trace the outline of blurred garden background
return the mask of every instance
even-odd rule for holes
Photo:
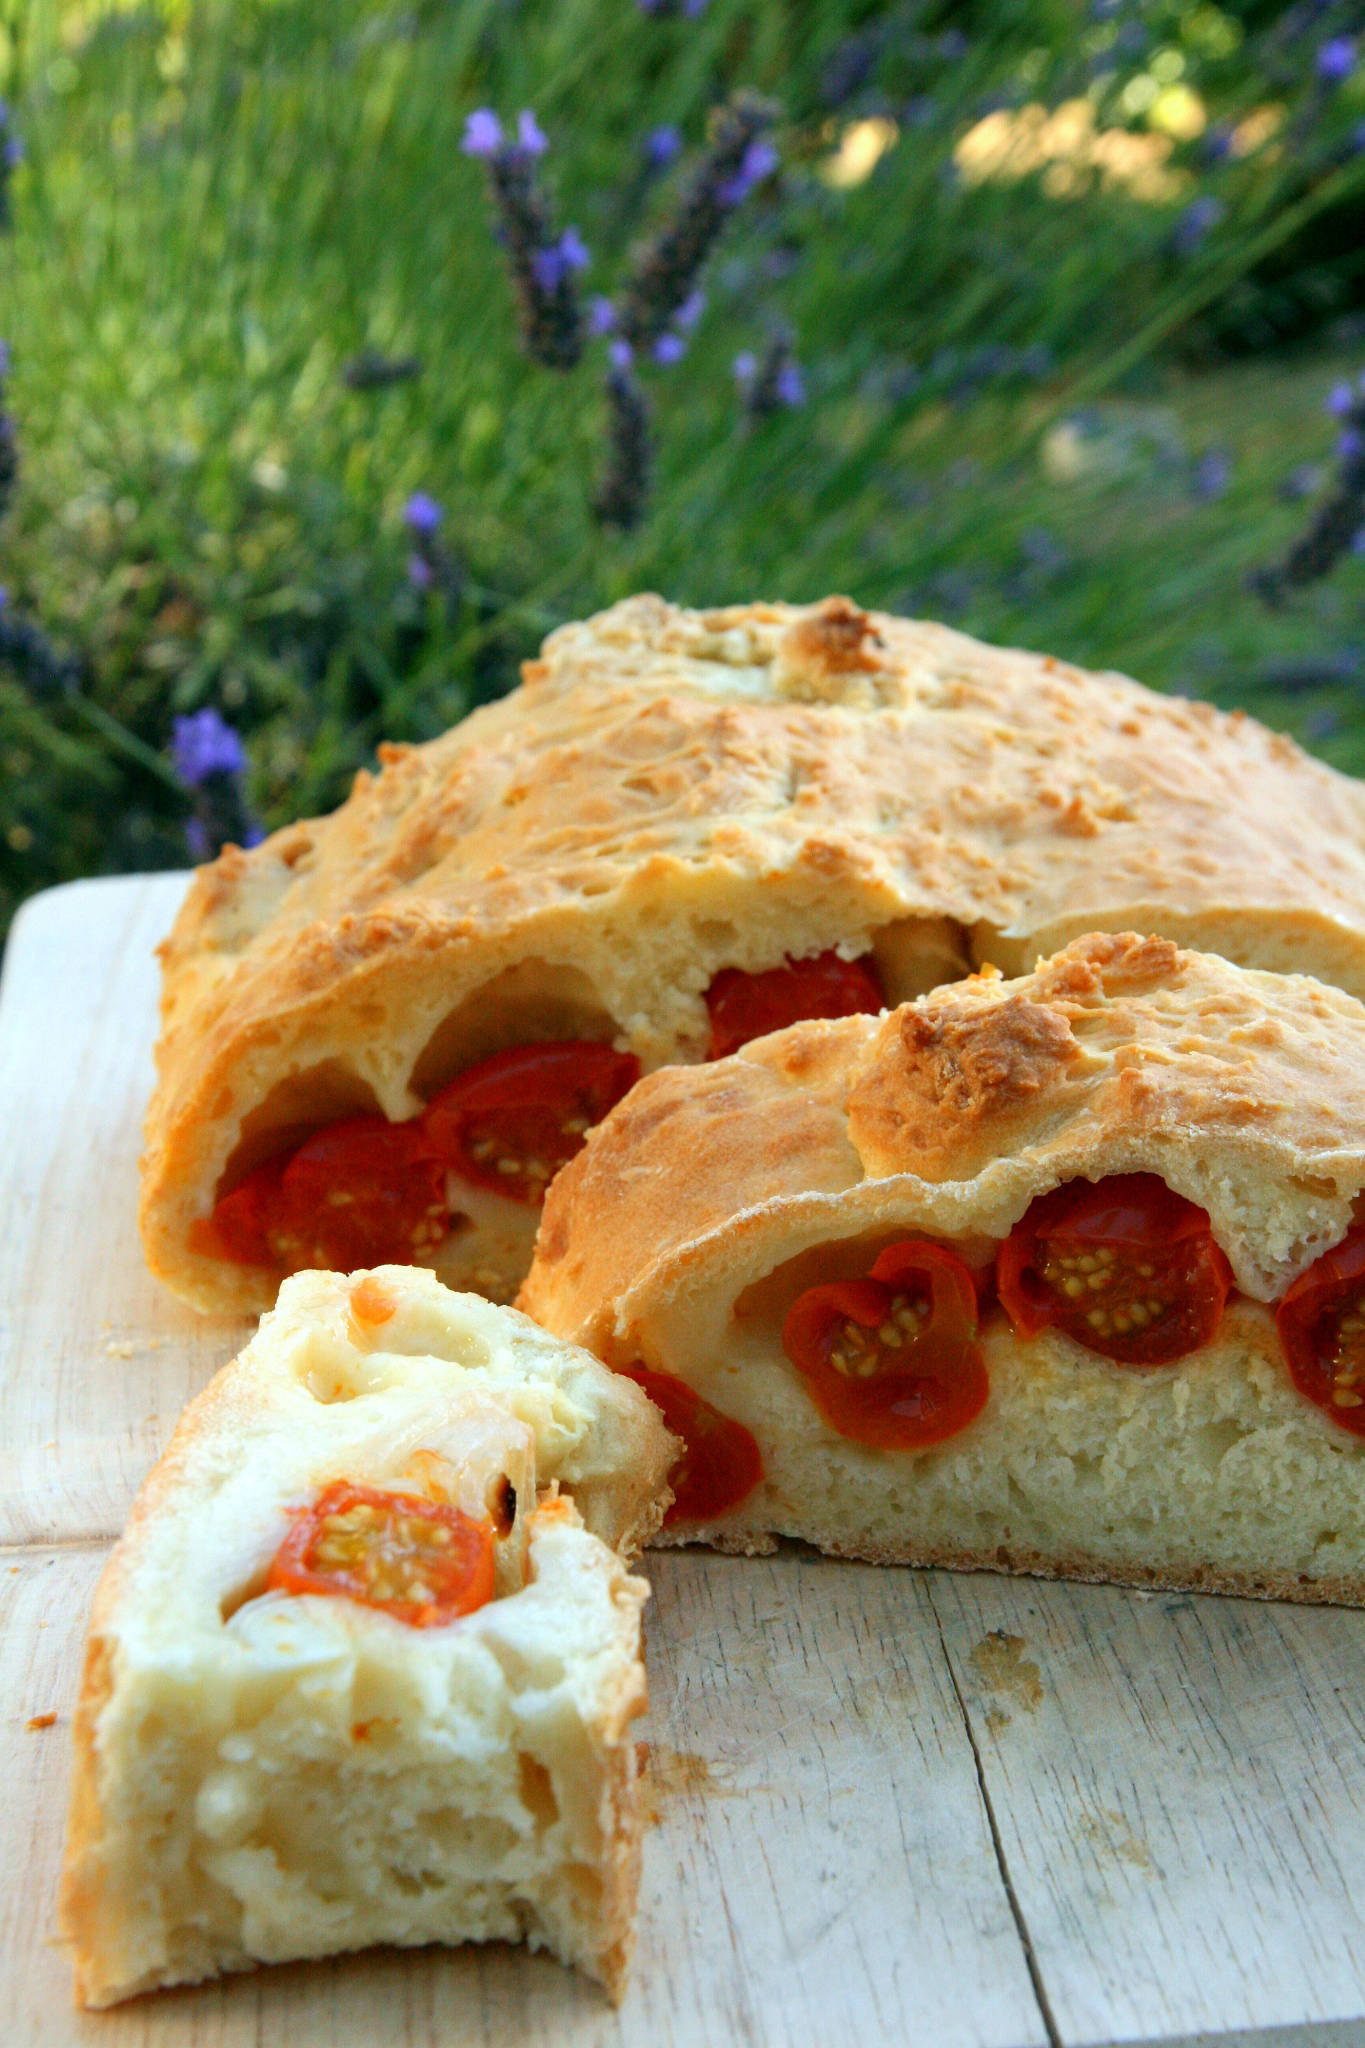
[[[177,865],[339,799],[380,738],[423,739],[509,685],[548,629],[644,587],[693,605],[838,592],[1252,711],[1346,769],[1365,760],[1365,5],[1214,5],[1208,0],[904,0],[140,0],[0,0],[0,919],[33,889],[80,874]]]

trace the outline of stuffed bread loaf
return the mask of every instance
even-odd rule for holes
[[[646,1704],[639,1627],[646,1582],[628,1575],[614,1546],[637,1543],[657,1526],[675,1445],[638,1391],[512,1312],[445,1291],[430,1273],[394,1267],[347,1278],[319,1272],[293,1277],[247,1349],[192,1404],[140,1496],[96,1592],[75,1734],[75,1764],[60,1913],[83,2004],[101,2007],[142,1991],[270,1961],[329,1954],[370,1944],[521,1938],[579,1966],[619,1995],[630,1958],[641,1824],[630,1723]]]
[[[1141,927],[1264,969],[1301,968],[1365,997],[1365,793],[1259,725],[1046,658],[988,647],[939,626],[864,613],[842,598],[809,608],[756,604],[698,614],[643,596],[552,635],[519,689],[424,747],[392,748],[333,816],[293,826],[199,871],[166,946],[158,1084],[147,1118],[141,1217],[148,1262],[181,1295],[205,1310],[266,1307],[285,1269],[415,1259],[454,1283],[508,1300],[526,1271],[545,1184],[642,1068],[701,1060],[804,1016],[878,1012],[990,961],[1013,973],[1083,931]]]
[[[1365,1605],[1365,1007],[1312,979],[1246,971],[1150,937],[1081,938],[1021,979],[976,975],[887,1015],[794,1026],[709,1067],[656,1072],[607,1118],[552,1187],[522,1304],[544,1325],[638,1379],[688,1444],[664,1536],[754,1552],[792,1535],[839,1554]]]

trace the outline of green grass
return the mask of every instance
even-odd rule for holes
[[[831,0],[714,0],[700,23],[649,21],[627,0],[429,0],[405,9],[345,0],[256,0],[124,9],[12,0],[0,87],[16,104],[29,155],[14,185],[15,232],[0,244],[0,330],[11,346],[24,475],[0,541],[0,582],[88,663],[94,709],[45,709],[0,675],[0,909],[64,874],[182,860],[181,812],[163,754],[175,713],[214,703],[249,736],[252,800],[269,823],[335,801],[380,736],[423,738],[509,683],[547,628],[645,586],[692,604],[836,590],[1254,709],[1346,767],[1365,769],[1359,702],[1365,562],[1356,561],[1276,615],[1246,591],[1246,573],[1280,553],[1307,515],[1278,495],[1290,470],[1330,458],[1324,391],[1365,356],[1365,340],[1193,374],[1169,348],[1234,298],[1259,251],[1286,244],[1295,221],[1362,186],[1361,160],[1331,161],[1337,133],[1365,108],[1352,86],[1320,140],[1209,174],[1228,207],[1227,226],[1186,263],[1172,257],[1171,229],[1202,173],[1191,148],[1174,154],[1187,192],[1159,206],[1113,192],[1050,201],[1034,182],[965,190],[944,171],[955,139],[996,87],[1065,98],[1093,27],[1081,6],[1041,0],[991,10],[991,30],[951,59],[899,32],[862,99],[833,116],[820,98],[831,51],[888,10]],[[781,97],[787,170],[720,250],[706,319],[684,366],[652,377],[659,465],[651,516],[630,536],[602,532],[587,507],[602,445],[601,357],[562,378],[523,359],[478,168],[457,149],[471,107],[534,105],[553,142],[548,178],[595,252],[588,289],[611,290],[631,243],[668,197],[636,177],[640,135],[670,121],[699,143],[708,106],[737,82]],[[1266,92],[1216,8],[1148,6],[1157,48],[1182,51],[1231,116]],[[729,365],[782,320],[793,324],[811,396],[806,407],[755,426],[739,416]],[[864,186],[834,193],[814,173],[843,120],[877,103],[928,102]],[[442,539],[463,570],[457,607],[408,588],[402,504],[420,486],[448,507]],[[1050,349],[1047,379],[996,378],[965,403],[947,392],[974,349]],[[348,391],[340,370],[362,347],[421,358],[420,379],[376,394]],[[1226,494],[1206,503],[1192,493],[1193,463],[1210,447],[1232,458]],[[1087,408],[1078,475],[1057,475],[1077,408]]]

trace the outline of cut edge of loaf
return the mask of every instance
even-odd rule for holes
[[[78,1995],[91,2006],[262,1962],[336,1953],[372,1944],[522,1938],[584,1968],[619,1998],[629,1959],[641,1827],[629,1724],[646,1704],[639,1615],[649,1589],[589,1527],[559,1482],[573,1480],[607,1535],[640,1541],[657,1527],[677,1446],[639,1390],[514,1312],[445,1293],[430,1276],[395,1267],[364,1275],[299,1274],[251,1344],[190,1406],[139,1498],[95,1592],[76,1721],[70,1817],[60,1896],[61,1927],[76,1960]],[[457,1502],[472,1512],[515,1471],[516,1516],[498,1551],[498,1594],[465,1618],[419,1629],[342,1597],[270,1592],[263,1576],[297,1506],[335,1478]],[[348,1805],[366,1851],[358,1861],[337,1818]]]

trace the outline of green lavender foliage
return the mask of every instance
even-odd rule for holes
[[[0,240],[0,331],[13,356],[4,401],[17,423],[20,477],[0,531],[0,584],[82,676],[71,701],[39,700],[0,659],[0,917],[33,888],[77,874],[184,862],[186,803],[169,752],[175,717],[213,706],[246,738],[251,809],[269,825],[337,801],[380,737],[423,739],[510,683],[547,629],[642,587],[701,604],[760,594],[809,599],[834,589],[1255,710],[1345,765],[1365,769],[1365,567],[1358,556],[1272,613],[1247,584],[1295,543],[1331,470],[1334,431],[1323,393],[1365,360],[1358,257],[1332,226],[1365,198],[1362,75],[1319,78],[1313,52],[1342,27],[1340,6],[1316,5],[1287,40],[1280,8],[1005,0],[981,8],[834,0],[711,0],[702,13],[647,14],[624,0],[82,0],[0,0],[0,88],[24,147],[5,188],[13,226]],[[478,165],[458,145],[472,109],[533,110],[551,143],[537,175],[593,253],[583,294],[613,294],[704,148],[710,110],[746,89],[777,102],[782,167],[738,210],[704,276],[708,305],[678,364],[636,363],[650,413],[651,497],[637,526],[601,524],[592,507],[607,444],[605,337],[567,374],[527,361]],[[989,109],[1090,98],[1098,125],[1145,131],[1147,88],[1198,90],[1214,127],[1171,146],[1172,196],[1155,203],[1097,181],[1059,197],[1042,176],[971,186],[953,167],[954,144]],[[803,403],[747,409],[731,364],[783,344],[799,366]],[[899,137],[863,183],[841,190],[822,175],[847,125],[893,118]],[[420,490],[443,506],[439,576],[415,577],[404,506]],[[1240,156],[1221,140],[1267,102],[1284,108],[1279,141]],[[645,163],[646,136],[677,128],[686,154],[661,172]]]

